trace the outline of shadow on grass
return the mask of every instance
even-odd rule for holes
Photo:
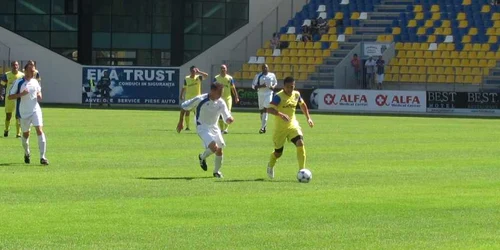
[[[158,180],[188,180],[186,181],[197,179],[202,179],[213,178],[215,177],[208,176],[204,176],[202,177],[139,177],[136,179],[147,180],[155,181]]]
[[[288,180],[270,180],[262,178],[257,178],[259,179],[232,179],[234,180],[228,179],[223,179],[218,182],[221,183],[226,183],[243,182],[274,182],[278,183],[289,182],[294,182],[296,181]]]
[[[21,163],[0,163],[0,167],[3,166],[20,166],[25,165],[27,164]]]

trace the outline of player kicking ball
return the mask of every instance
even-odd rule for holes
[[[196,109],[196,118],[197,132],[203,143],[205,148],[204,152],[198,156],[201,168],[205,171],[207,171],[206,159],[211,155],[215,153],[215,165],[213,173],[213,176],[217,178],[223,178],[223,175],[220,171],[223,160],[223,148],[226,146],[220,129],[218,123],[219,118],[221,115],[227,124],[232,124],[234,120],[225,102],[221,98],[224,88],[223,84],[215,82],[210,85],[210,93],[199,95],[182,103],[179,120],[177,127],[177,132],[180,133],[183,129],[185,113],[194,108]]]
[[[275,128],[273,136],[274,152],[271,154],[267,169],[268,178],[274,179],[274,169],[277,159],[281,157],[283,152],[285,141],[290,141],[295,144],[299,169],[304,169],[305,167],[306,155],[303,138],[303,134],[295,115],[297,105],[299,105],[307,120],[309,126],[312,128],[314,124],[310,116],[309,111],[307,106],[301,97],[300,92],[294,90],[295,88],[295,80],[291,77],[285,77],[283,90],[279,91],[273,98],[267,111],[276,117],[275,122]]]
[[[22,144],[25,151],[24,158],[25,163],[29,164],[30,160],[29,137],[31,124],[35,127],[38,137],[38,141],[40,153],[40,164],[45,165],[49,164],[45,156],[46,150],[46,138],[42,128],[43,128],[43,124],[42,111],[38,102],[42,100],[42,94],[40,84],[34,77],[36,72],[34,64],[27,64],[25,67],[25,76],[17,80],[13,85],[8,96],[9,100],[16,100],[16,116],[21,118],[20,119],[22,134]]]

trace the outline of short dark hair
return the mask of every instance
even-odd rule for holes
[[[295,80],[293,77],[289,76],[284,79],[284,84],[291,83],[293,83]]]
[[[217,82],[213,82],[212,84],[211,82],[210,89],[211,90],[217,90],[218,88],[223,86],[221,83]]]
[[[193,66],[190,67],[190,70],[192,70],[197,67],[193,65]]]

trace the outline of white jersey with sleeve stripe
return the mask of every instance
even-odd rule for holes
[[[277,81],[276,77],[274,73],[268,72],[267,74],[263,74],[262,72],[257,74],[256,75],[252,83],[252,87],[253,89],[257,89],[259,93],[271,93],[273,92],[271,88],[271,87],[275,87],[277,85]],[[265,85],[265,87],[258,88],[258,86],[262,86]]]
[[[210,100],[209,95],[207,94],[202,94],[184,102],[181,105],[182,109],[187,111],[196,108],[196,124],[211,127],[218,127],[218,120],[221,115],[225,121],[232,116],[225,102],[220,98],[216,100]]]
[[[16,100],[16,116],[23,118],[27,118],[31,116],[35,113],[41,111],[41,109],[37,99],[37,94],[41,91],[41,87],[38,81],[33,78],[28,81],[25,80],[25,78],[21,78],[15,81],[10,91],[10,95],[22,93],[24,90],[28,90],[28,94],[21,97]]]

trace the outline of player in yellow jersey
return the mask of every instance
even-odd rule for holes
[[[25,76],[23,72],[19,71],[19,64],[16,60],[11,63],[11,71],[5,73],[1,79],[0,84],[6,87],[6,93],[9,93],[12,86],[15,81]],[[5,122],[4,137],[8,137],[9,130],[12,117],[12,114],[15,110],[16,104],[16,100],[9,100],[5,97],[5,109],[6,117]],[[16,117],[16,137],[21,137],[21,131],[20,122],[18,117]]]
[[[223,99],[227,106],[229,111],[231,111],[232,105],[232,95],[234,95],[235,99],[235,103],[239,103],[239,98],[234,84],[234,80],[233,77],[228,74],[227,73],[227,66],[223,64],[221,66],[221,70],[219,75],[215,76],[213,83],[219,83],[223,85],[224,90],[221,98]],[[219,120],[219,127],[223,134],[227,134],[229,125],[223,121],[221,116]]]
[[[276,116],[275,123],[275,128],[273,136],[274,147],[274,151],[271,155],[267,168],[267,173],[269,178],[274,178],[274,167],[278,158],[280,158],[283,152],[285,141],[290,141],[296,146],[299,169],[305,168],[306,155],[304,145],[303,134],[295,115],[297,105],[300,105],[301,110],[305,115],[309,126],[312,128],[314,124],[310,116],[308,108],[304,101],[303,101],[299,92],[294,90],[295,88],[295,80],[291,77],[286,77],[284,81],[284,88],[275,95],[267,109],[268,113]]]
[[[185,77],[184,81],[184,85],[181,91],[180,98],[181,96],[181,101],[191,99],[201,94],[201,82],[209,75],[206,73],[201,71],[197,68],[195,66],[191,66],[190,69],[191,74]],[[185,111],[185,123],[186,130],[190,130],[189,126],[190,122],[190,111]]]

